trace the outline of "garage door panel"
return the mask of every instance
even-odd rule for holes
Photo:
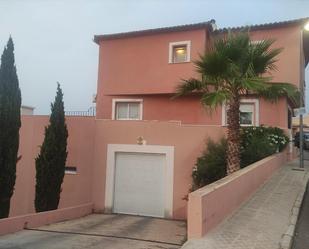
[[[164,217],[164,188],[165,190],[164,172],[166,165],[166,160],[165,155],[161,154],[139,153],[116,153],[115,177],[114,198],[114,204],[113,211],[116,213],[122,213],[160,217]]]

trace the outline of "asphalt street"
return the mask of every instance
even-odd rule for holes
[[[296,231],[294,237],[293,245],[292,248],[295,249],[308,249],[309,247],[309,186],[307,183],[307,190],[305,194],[301,210],[298,219],[296,227]],[[308,163],[309,157],[309,152],[305,150],[304,158],[306,159],[304,163]]]

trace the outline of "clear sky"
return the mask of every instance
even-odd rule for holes
[[[0,0],[0,54],[11,34],[15,44],[15,56],[24,105],[35,106],[35,114],[48,114],[50,110],[50,103],[54,98],[56,90],[56,81],[60,82],[63,88],[66,110],[87,110],[92,104],[92,96],[96,91],[98,60],[98,47],[92,40],[94,35],[168,26],[187,24],[215,19],[219,28],[230,26],[234,26],[256,24],[300,18],[309,16],[309,0],[60,0]],[[309,76],[308,67],[306,71],[307,80]]]

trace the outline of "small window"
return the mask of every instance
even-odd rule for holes
[[[241,104],[240,107],[240,125],[247,126],[252,126],[254,123],[253,116],[254,118],[253,112],[254,114],[254,105],[252,104]]]
[[[77,167],[73,166],[66,166],[65,169],[65,173],[68,174],[76,174],[77,172]]]
[[[114,114],[113,119],[120,120],[141,120],[141,111],[142,105],[141,101],[125,101],[121,100],[117,101],[117,99],[114,104]]]
[[[190,60],[190,46],[191,42],[189,41],[184,41],[182,42],[176,42],[170,43],[169,52],[169,63],[180,63],[189,62]]]
[[[173,47],[173,63],[175,63],[186,62],[187,60],[187,46],[183,45],[184,46],[177,46]]]

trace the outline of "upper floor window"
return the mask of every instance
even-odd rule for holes
[[[121,120],[141,120],[142,118],[142,100],[140,99],[113,99],[112,119]]]
[[[171,42],[169,45],[169,63],[181,63],[188,62],[190,61],[190,57],[191,41],[181,41],[179,42]]]

